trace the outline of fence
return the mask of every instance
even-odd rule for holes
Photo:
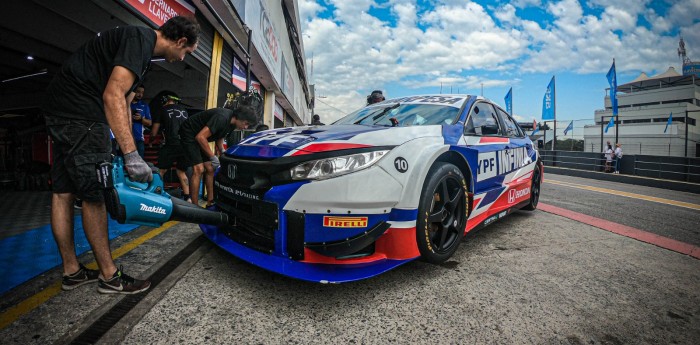
[[[635,155],[625,154],[621,160],[620,173],[623,174],[664,179],[697,183],[700,183],[700,158],[673,157],[642,155]],[[605,159],[602,153],[552,150],[540,150],[543,163],[547,166],[601,172],[605,171]]]

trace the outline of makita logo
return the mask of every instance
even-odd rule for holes
[[[142,203],[140,205],[140,210],[143,211],[160,214],[166,215],[166,211],[164,208],[157,206],[148,206]]]
[[[513,203],[518,199],[529,194],[530,192],[530,187],[527,187],[521,190],[511,190],[509,191],[508,200],[509,203]]]

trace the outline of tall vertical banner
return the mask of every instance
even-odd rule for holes
[[[553,76],[546,90],[545,94],[543,98],[542,115],[542,120],[555,120],[556,116],[555,111],[555,80]]]
[[[616,118],[618,114],[618,108],[616,96],[617,92],[617,85],[616,74],[615,61],[613,58],[613,62],[611,67],[606,75],[610,86],[610,95],[609,95],[611,102],[612,111],[612,115],[608,124],[605,129],[605,133],[607,133],[609,128],[611,128],[616,122]]]
[[[511,116],[513,115],[512,110],[512,87],[511,87],[508,92],[504,99],[505,100],[506,110]]]
[[[263,61],[268,68],[278,86],[282,84],[281,77],[282,53],[278,34],[263,2],[259,0],[245,1],[245,18],[246,24],[252,29],[252,42],[260,54]]]

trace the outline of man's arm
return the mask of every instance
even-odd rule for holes
[[[219,156],[220,155],[224,152],[223,141],[224,143],[224,138],[219,138],[221,139],[216,140],[216,147],[218,151]]]
[[[107,83],[103,96],[106,118],[111,129],[123,153],[129,153],[136,150],[131,128],[131,123],[130,104],[135,93],[130,93],[126,100],[124,95],[129,91],[135,80],[135,75],[129,70],[121,66],[115,66]]]
[[[204,126],[204,128],[195,136],[195,140],[199,145],[202,150],[206,153],[208,157],[210,157],[214,156],[214,154],[211,150],[208,143],[208,139],[212,134],[208,126]]]
[[[147,106],[144,108],[145,112],[142,118],[142,125],[151,127],[150,126],[152,125],[152,120],[148,106]]]

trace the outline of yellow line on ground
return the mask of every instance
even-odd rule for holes
[[[570,182],[556,181],[549,179],[544,181],[545,183],[549,183],[568,187],[581,189],[604,193],[609,194],[638,199],[660,203],[670,205],[692,209],[696,210],[700,210],[700,205],[691,203],[655,197],[639,194],[604,188],[589,186]]]
[[[59,293],[61,292],[61,282],[59,281],[12,307],[0,314],[0,331],[8,326],[20,317],[28,313]],[[180,222],[172,221],[166,223],[160,227],[156,228],[119,248],[113,251],[112,255],[114,259],[121,257],[145,242],[160,234],[169,228]],[[97,269],[97,264],[93,261],[85,266],[91,269]]]

